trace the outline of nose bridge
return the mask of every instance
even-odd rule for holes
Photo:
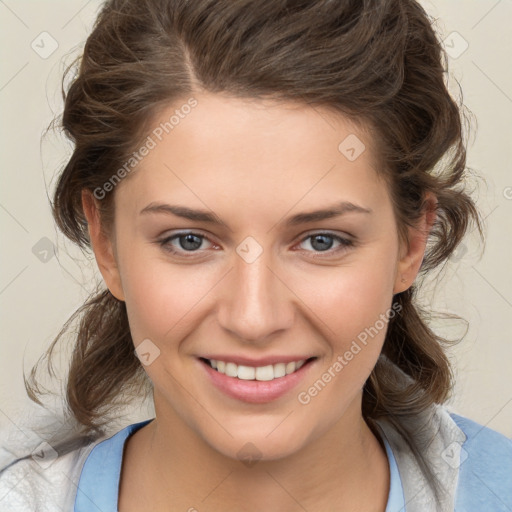
[[[219,319],[221,326],[228,330],[240,340],[257,342],[264,341],[275,332],[290,327],[293,320],[293,309],[286,288],[272,268],[271,250],[265,251],[256,247],[249,240],[248,245],[240,244],[234,257],[234,268],[227,281],[225,293],[219,313]],[[260,253],[254,260],[255,251]]]

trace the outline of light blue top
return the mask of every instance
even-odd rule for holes
[[[467,437],[461,449],[459,475],[454,509],[458,512],[512,512],[512,441],[504,436],[473,421],[455,414],[450,414],[453,420]],[[153,420],[149,419],[126,427],[113,436],[97,444],[86,459],[82,469],[75,501],[74,512],[118,512],[118,494],[124,445],[128,437]],[[385,435],[383,435],[390,471],[390,487],[386,512],[406,512],[403,483],[394,453]]]

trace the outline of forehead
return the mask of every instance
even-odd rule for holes
[[[339,114],[303,104],[277,101],[236,98],[217,94],[196,94],[193,102],[186,98],[159,110],[153,117],[147,139],[151,148],[137,164],[135,170],[120,188],[130,184],[122,194],[130,204],[142,208],[149,200],[163,200],[165,195],[182,194],[185,200],[195,202],[199,207],[201,196],[214,201],[231,199],[239,204],[258,201],[261,207],[267,204],[296,202],[302,197],[302,204],[335,201],[342,194],[370,198],[383,186],[375,170],[375,156],[370,131]]]

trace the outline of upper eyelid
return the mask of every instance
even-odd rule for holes
[[[214,243],[215,244],[217,242],[212,241],[209,236],[200,232],[196,231],[181,231],[183,232],[173,233],[175,234],[164,235],[158,238],[159,241],[162,242],[168,241],[179,238],[179,237],[189,235],[194,235],[199,237],[203,239],[207,239],[210,243]]]

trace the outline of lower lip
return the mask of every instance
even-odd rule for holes
[[[289,392],[301,382],[311,367],[315,360],[309,360],[300,368],[294,372],[285,376],[269,381],[244,380],[228,376],[212,368],[209,364],[198,358],[199,363],[204,369],[214,385],[227,395],[238,400],[250,403],[266,403],[275,400]]]

